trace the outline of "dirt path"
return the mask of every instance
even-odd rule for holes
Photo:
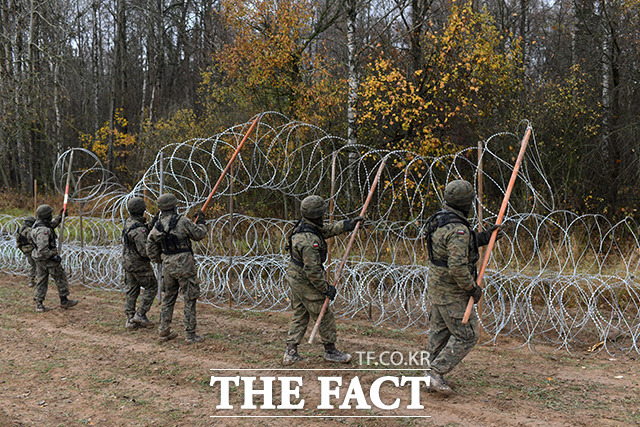
[[[411,396],[409,387],[391,387],[388,381],[381,389],[382,402],[387,405],[400,398],[399,408],[386,410],[372,404],[368,391],[375,380],[385,376],[419,376],[412,365],[401,371],[345,371],[321,359],[321,346],[301,345],[305,361],[295,366],[309,371],[266,371],[279,367],[290,313],[261,313],[217,309],[200,304],[197,327],[207,341],[189,347],[182,338],[182,304],[179,300],[173,323],[181,338],[162,345],[155,340],[155,330],[124,330],[123,294],[72,286],[72,297],[80,299],[80,304],[67,312],[58,308],[55,286],[50,287],[46,303],[55,310],[35,314],[30,290],[22,277],[0,274],[0,425],[208,425],[212,424],[309,425],[457,425],[464,426],[635,425],[640,424],[640,363],[631,357],[587,353],[575,355],[538,348],[537,354],[525,349],[513,349],[517,343],[508,340],[496,347],[478,346],[448,378],[458,393],[448,399],[422,391],[419,397],[424,409],[407,409]],[[231,387],[230,397],[234,410],[216,409],[220,401],[220,386],[209,386],[211,376],[302,376],[301,398],[306,399],[302,410],[241,409],[243,387]],[[339,347],[351,352],[370,351],[375,361],[386,361],[394,350],[405,357],[424,348],[425,335],[415,330],[400,332],[386,328],[374,328],[367,322],[339,318]],[[334,409],[316,409],[320,401],[319,376],[337,376],[344,382],[339,399],[333,399]],[[357,399],[350,400],[351,409],[337,409],[357,375],[371,409],[355,409]],[[211,418],[223,415],[278,415],[270,418]],[[347,368],[383,368],[382,364],[361,366],[357,358]],[[280,404],[280,384],[275,382],[274,404]],[[159,308],[154,305],[148,316],[157,322]],[[220,371],[221,369],[264,369],[264,371]],[[264,399],[255,398],[258,408]]]

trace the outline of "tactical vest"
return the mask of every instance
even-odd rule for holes
[[[123,245],[129,250],[133,251],[141,257],[142,257],[137,248],[134,240],[129,237],[129,233],[134,230],[141,227],[146,227],[142,222],[136,222],[127,229],[122,231],[122,237]]]
[[[35,229],[43,227],[49,228],[51,232],[49,235],[48,248],[51,250],[56,248],[57,235],[55,231],[50,225],[39,220],[37,220],[32,227],[32,229]],[[36,242],[31,241],[33,245],[36,249],[37,247]]]
[[[157,221],[154,228],[161,233],[161,237],[160,242],[161,242],[162,254],[171,255],[187,252],[193,253],[190,239],[182,240],[172,232],[176,227],[181,216],[177,214],[173,214],[169,221],[169,226],[166,231],[160,220]]]
[[[479,252],[477,240],[477,234],[472,230],[468,221],[449,211],[443,209],[434,214],[427,220],[424,234],[426,241],[429,259],[432,264],[441,267],[448,267],[447,260],[436,259],[433,251],[432,234],[439,228],[451,223],[457,223],[465,225],[469,231],[471,238],[469,244],[469,265],[473,268],[474,279],[477,274],[476,268],[476,264],[479,258]]]
[[[292,262],[299,267],[304,267],[303,261],[298,259],[294,256],[292,241],[293,236],[297,234],[306,232],[311,233],[319,237],[321,241],[319,251],[321,259],[321,262],[323,265],[327,258],[327,245],[324,237],[321,232],[317,228],[312,225],[307,223],[303,223],[302,220],[299,220],[294,227],[293,232],[289,235],[288,242],[288,246]]]

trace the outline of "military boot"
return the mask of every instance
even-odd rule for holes
[[[297,344],[288,343],[284,354],[283,361],[283,365],[288,366],[300,361],[304,360],[299,354],[297,350]]]
[[[38,312],[45,312],[49,310],[44,306],[42,301],[36,301],[36,306],[35,311]]]
[[[159,342],[165,342],[176,338],[179,335],[175,332],[171,331],[170,327],[169,329],[160,330],[159,333]]]
[[[62,296],[64,297],[60,297],[60,307],[66,309],[67,309],[76,305],[77,305],[78,301],[76,300],[71,300],[66,297],[68,296]]]
[[[324,354],[324,360],[340,363],[348,363],[351,359],[351,355],[347,353],[342,353],[341,351],[337,350],[334,344],[330,343],[331,344],[324,344],[325,351]]]
[[[153,323],[146,316],[146,314],[140,314],[139,312],[135,314],[131,320],[134,323],[142,327],[147,327],[152,325]]]
[[[137,329],[138,327],[138,325],[132,321],[133,317],[133,316],[128,315],[127,318],[125,325],[125,328],[128,329]]]
[[[204,337],[203,337],[192,332],[193,333],[187,333],[185,340],[187,344],[191,344],[200,342],[204,341]]]
[[[441,374],[439,374],[432,370],[430,370],[425,372],[425,376],[427,379],[427,391],[434,391],[445,395],[449,395],[453,394],[453,391]]]

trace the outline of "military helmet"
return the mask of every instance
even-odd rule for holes
[[[34,216],[28,216],[24,218],[24,224],[28,226],[32,226],[35,223],[36,219]]]
[[[177,198],[173,194],[167,193],[160,196],[157,200],[157,204],[158,208],[162,211],[170,211],[174,209],[177,205]]]
[[[50,205],[46,204],[44,204],[37,207],[36,212],[36,217],[39,219],[44,220],[52,218],[53,209]]]
[[[146,204],[143,198],[139,197],[132,197],[127,203],[127,208],[130,214],[139,214],[137,215],[143,214],[146,209]]]
[[[447,204],[455,208],[461,208],[469,210],[475,197],[475,192],[471,183],[465,180],[454,180],[447,184],[444,191],[444,199]]]
[[[319,219],[323,217],[327,210],[327,203],[322,197],[315,195],[310,196],[302,200],[300,208],[301,213],[303,217],[310,219]]]

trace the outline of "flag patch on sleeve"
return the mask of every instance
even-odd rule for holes
[[[318,248],[319,247],[319,243],[315,242],[314,241],[313,246],[314,248]]]
[[[457,233],[459,235],[464,235],[465,233],[465,231],[463,230],[458,230]]]

